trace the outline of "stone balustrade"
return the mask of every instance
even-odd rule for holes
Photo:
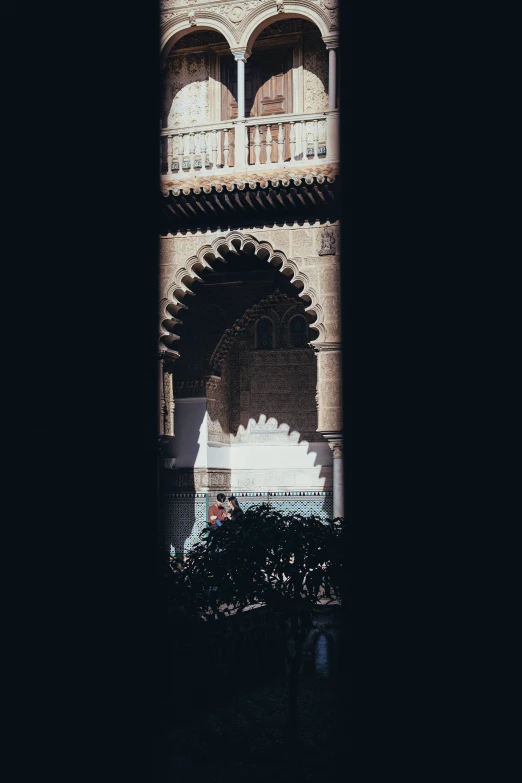
[[[291,115],[277,115],[220,122],[198,126],[161,129],[160,161],[161,178],[171,179],[218,174],[280,168],[285,166],[306,165],[338,161],[338,113],[334,112]]]

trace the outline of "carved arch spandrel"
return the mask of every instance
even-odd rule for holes
[[[172,47],[185,33],[197,30],[212,30],[222,34],[231,48],[245,50],[249,54],[256,39],[262,30],[274,22],[284,19],[305,19],[313,23],[319,30],[323,37],[332,34],[337,28],[337,2],[330,0],[320,4],[317,0],[284,0],[280,10],[277,6],[275,0],[266,0],[255,7],[250,9],[234,18],[234,3],[224,15],[219,5],[202,3],[183,8],[164,9],[167,14],[160,28],[160,49],[163,60]]]
[[[180,337],[174,333],[174,328],[180,321],[180,312],[190,306],[189,298],[196,293],[190,289],[190,283],[202,280],[198,273],[205,268],[212,269],[211,261],[218,259],[227,262],[221,251],[236,253],[240,250],[257,256],[279,269],[298,290],[299,296],[305,304],[305,311],[315,317],[315,321],[309,325],[319,333],[318,338],[309,344],[316,346],[326,341],[327,337],[323,309],[318,300],[317,294],[310,284],[307,275],[298,269],[296,262],[287,258],[286,253],[274,249],[270,242],[257,240],[253,235],[235,231],[216,238],[209,244],[203,245],[196,254],[188,259],[185,265],[177,270],[160,304],[160,349],[170,348],[173,342]]]
[[[275,2],[273,0],[262,4],[259,8],[255,8],[247,13],[239,26],[238,33],[239,40],[238,47],[251,51],[257,37],[264,29],[274,22],[292,18],[305,19],[313,23],[319,30],[322,36],[330,34],[332,30],[332,21],[328,11],[324,10],[313,0],[301,0],[297,2],[290,0],[284,0],[284,13],[278,12]]]
[[[163,23],[160,28],[160,58],[163,63],[174,45],[186,34],[196,31],[211,31],[221,33],[231,49],[238,46],[234,25],[224,16],[211,9],[196,9],[196,25],[191,25],[187,13],[181,13]]]

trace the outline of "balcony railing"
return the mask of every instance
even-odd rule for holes
[[[338,115],[329,113],[315,113],[294,115],[277,115],[226,121],[182,128],[162,128],[160,149],[162,177],[178,178],[261,169],[270,169],[315,164],[325,161],[337,160],[337,133]],[[239,149],[240,144],[245,147],[243,151]]]

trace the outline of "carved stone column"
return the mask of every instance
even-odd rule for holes
[[[325,41],[327,49],[329,53],[329,67],[328,90],[328,105],[329,109],[337,109],[337,71],[336,62],[337,56],[338,40],[334,39],[330,39]]]
[[[333,518],[344,518],[344,486],[343,463],[343,443],[342,438],[329,439],[329,445],[333,453]]]
[[[175,407],[173,386],[172,381],[172,375],[165,363],[165,357],[159,354],[159,376],[158,381],[159,401],[158,408],[159,414],[158,433],[160,437],[165,436],[170,437],[174,436],[174,411]]]
[[[316,397],[318,408],[318,431],[324,433],[341,434],[343,427],[342,394],[342,356],[340,343],[323,343],[315,347],[317,359],[317,393]]]
[[[328,100],[327,121],[327,159],[330,161],[338,161],[340,152],[339,127],[339,110],[337,106],[337,50],[339,45],[339,41],[337,35],[329,35],[323,37],[329,56]]]
[[[234,136],[234,145],[235,167],[238,170],[245,170],[247,162],[246,153],[246,146],[247,140],[246,135],[247,131],[245,119],[245,65],[250,52],[245,49],[233,49],[232,52],[237,64],[237,85],[238,93],[237,97],[238,109],[238,113],[237,120],[233,121],[235,131]]]
[[[334,517],[342,517],[344,513],[343,490],[343,471],[342,448],[343,424],[342,395],[342,362],[341,343],[322,343],[315,348],[317,359],[317,392],[316,397],[318,409],[318,430],[327,440],[333,452],[333,487]]]

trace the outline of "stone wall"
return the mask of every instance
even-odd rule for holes
[[[287,258],[294,261],[299,272],[306,276],[309,286],[313,289],[322,308],[326,330],[325,339],[335,343],[341,339],[339,294],[340,286],[340,227],[338,223],[326,227],[316,222],[290,226],[250,228],[246,226],[241,230],[261,242],[268,241],[275,250],[283,251]],[[160,298],[166,298],[169,286],[174,282],[176,272],[184,267],[189,259],[195,255],[202,246],[211,244],[217,237],[226,236],[228,232],[224,230],[216,231],[196,232],[192,234],[160,237]],[[328,231],[333,237],[333,241],[325,246],[323,238]],[[190,298],[186,298],[186,304],[190,308]]]

